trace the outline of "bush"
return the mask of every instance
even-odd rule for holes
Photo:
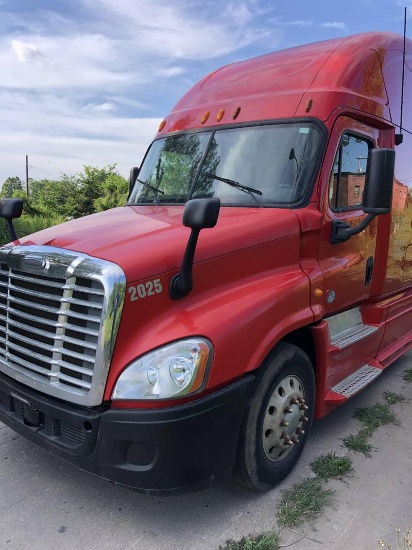
[[[62,216],[52,216],[48,217],[36,216],[33,217],[29,216],[22,216],[22,217],[13,221],[17,237],[20,238],[30,234],[55,225],[60,224],[66,221]],[[10,238],[5,220],[0,220],[0,246],[10,242]]]

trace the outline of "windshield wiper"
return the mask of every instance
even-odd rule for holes
[[[153,191],[155,199],[155,204],[158,205],[158,193],[164,195],[165,193],[152,185],[138,178],[136,178],[136,180],[139,184],[140,183],[145,187]]]
[[[247,193],[250,194],[255,201],[258,206],[262,206],[261,205],[254,195],[256,194],[260,196],[264,194],[259,190],[249,187],[239,183],[239,182],[210,173],[206,172],[204,176],[211,178],[221,181],[229,185]]]

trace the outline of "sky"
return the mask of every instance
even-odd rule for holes
[[[59,179],[62,173],[71,175],[82,171],[85,165],[101,167],[115,164],[120,174],[127,177],[131,167],[139,165],[161,121],[181,97],[197,80],[225,64],[298,45],[362,32],[379,30],[403,33],[404,8],[407,7],[407,36],[412,39],[412,0],[346,0],[342,2],[327,0],[145,0],[0,0],[0,186],[8,176],[18,176],[25,182],[26,155],[28,155],[29,177],[35,179]]]

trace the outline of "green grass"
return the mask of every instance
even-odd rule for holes
[[[246,537],[244,537],[238,541],[230,540],[226,542],[225,546],[219,546],[219,550],[276,550],[279,548],[278,543],[278,537],[277,533],[273,532],[269,532],[256,535],[249,535]]]
[[[289,490],[283,492],[281,501],[278,510],[278,522],[280,526],[295,526],[300,525],[306,522],[315,520],[322,512],[325,507],[331,502],[334,491],[325,488],[322,481],[318,478],[311,478],[295,485]]]
[[[406,402],[406,397],[401,394],[397,394],[393,392],[387,391],[385,391],[383,395],[384,398],[386,402],[390,405],[392,405],[398,403],[402,403]]]
[[[339,457],[333,452],[327,453],[329,454],[318,457],[311,465],[313,471],[320,479],[325,480],[342,477],[352,470],[352,463],[349,457]]]
[[[394,424],[399,424],[395,414],[390,409],[388,404],[382,404],[378,403],[373,406],[355,409],[354,417],[362,422],[365,435],[370,436],[379,427],[383,425]]]
[[[371,457],[372,445],[368,441],[368,436],[363,430],[359,430],[361,431],[357,435],[350,434],[346,437],[342,438],[345,447],[350,450],[356,452],[363,453],[367,457]]]
[[[412,381],[412,368],[409,368],[403,371],[403,379],[409,382],[410,381]]]
[[[331,503],[334,491],[326,488],[326,482],[333,478],[341,478],[352,471],[352,462],[349,457],[338,457],[333,451],[318,458],[311,465],[316,477],[308,479],[294,485],[291,489],[283,491],[277,512],[278,524],[280,528],[298,526],[316,520]],[[363,453],[367,457],[371,457],[372,446],[368,440],[376,429],[381,426],[391,424],[400,425],[396,416],[389,407],[394,404],[407,402],[402,394],[386,391],[383,395],[385,402],[366,407],[356,409],[354,416],[362,423],[362,427],[356,435],[350,434],[342,439],[345,447],[350,450]],[[220,546],[218,550],[277,550],[283,546],[279,544],[278,535],[275,531],[256,535],[249,535],[237,541],[228,540],[224,547]],[[412,549],[412,544],[409,539],[410,529],[402,539],[398,539],[399,549]],[[380,549],[391,548],[379,539]],[[412,382],[412,368],[404,372],[408,374]]]

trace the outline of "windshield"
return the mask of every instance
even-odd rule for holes
[[[306,197],[313,176],[322,137],[320,128],[316,123],[299,122],[233,128],[170,136],[154,141],[144,160],[129,200],[129,204],[140,204],[144,203],[167,204],[184,203],[191,198],[201,198],[218,197],[223,205],[264,206],[287,206],[296,205]]]

